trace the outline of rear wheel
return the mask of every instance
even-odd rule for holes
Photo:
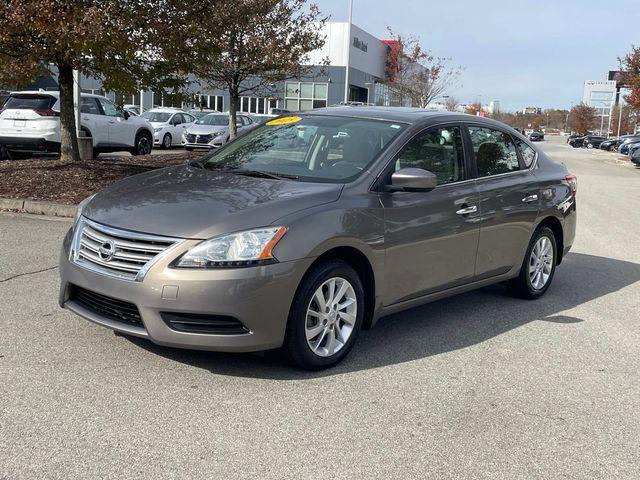
[[[524,260],[522,264],[519,276],[509,282],[509,286],[512,292],[517,296],[521,298],[532,299],[536,299],[542,296],[550,286],[554,276],[557,260],[557,246],[555,236],[552,230],[547,227],[541,227],[536,230],[531,240]]]
[[[303,280],[294,300],[288,322],[283,348],[291,363],[308,370],[318,370],[330,367],[341,361],[348,354],[355,342],[361,327],[364,309],[364,291],[358,274],[347,264],[339,260],[329,260],[313,267]]]
[[[153,141],[151,135],[147,132],[142,132],[137,135],[134,148],[131,150],[131,154],[136,156],[141,155],[147,155],[151,153]]]

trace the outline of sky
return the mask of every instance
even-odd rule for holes
[[[640,0],[618,0],[614,2],[587,0],[540,0],[536,1],[470,0],[354,0],[353,23],[379,38],[385,38],[387,25],[399,32],[419,37],[423,47],[432,51],[435,56],[452,58],[452,64],[464,67],[460,87],[447,92],[461,103],[476,102],[481,94],[483,103],[499,99],[502,111],[513,111],[529,106],[545,108],[570,108],[573,103],[580,103],[584,80],[606,80],[608,71],[618,69],[618,58],[631,50],[632,43],[640,47]],[[348,17],[348,0],[313,0],[331,21],[346,21]]]

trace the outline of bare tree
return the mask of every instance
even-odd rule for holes
[[[597,113],[596,109],[585,104],[581,102],[581,104],[574,106],[569,113],[569,119],[568,123],[571,130],[583,135],[587,134],[594,128],[596,121],[596,115]]]
[[[480,102],[475,102],[475,103],[468,105],[466,109],[465,108],[465,113],[471,115],[476,115],[483,110],[482,109]]]
[[[310,52],[321,47],[325,40],[321,33],[325,19],[315,4],[307,4],[307,0],[221,0],[222,5],[203,9],[201,19],[195,25],[196,33],[193,40],[193,53],[198,59],[194,73],[209,87],[226,88],[230,97],[229,120],[230,138],[237,136],[236,117],[241,96],[267,93],[275,82],[302,76],[308,68],[303,65]]]
[[[413,106],[424,108],[436,98],[441,96],[458,83],[462,72],[462,68],[448,66],[451,59],[436,56],[422,47],[418,38],[414,36],[406,36],[395,32],[388,26],[387,31],[394,40],[395,47],[390,49],[387,61],[387,83],[391,88],[397,99],[397,103],[403,106],[409,103]]]
[[[623,84],[630,86],[631,92],[625,99],[634,110],[640,111],[640,47],[632,46],[631,52],[630,52],[625,56],[618,59],[620,63],[620,67],[623,72],[622,77]]]
[[[445,105],[446,110],[451,111],[457,111],[459,104],[458,100],[454,97],[450,96],[446,98]]]

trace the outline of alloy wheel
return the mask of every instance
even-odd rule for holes
[[[141,136],[138,142],[138,153],[141,155],[145,155],[150,154],[151,150],[151,144],[149,140],[145,135]]]
[[[543,236],[538,239],[531,251],[529,262],[529,267],[528,272],[531,285],[535,290],[540,290],[544,288],[548,282],[553,268],[554,258],[554,253],[551,241],[547,236]]]
[[[349,281],[340,277],[333,277],[324,282],[315,292],[308,306],[305,321],[305,332],[308,345],[313,353],[322,357],[329,357],[340,351],[347,343],[354,329],[357,317],[357,300],[355,290]]]
[[[171,147],[172,140],[170,135],[168,134],[166,134],[163,139],[163,145],[165,149],[167,149]]]

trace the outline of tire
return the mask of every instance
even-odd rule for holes
[[[554,233],[550,228],[544,226],[537,229],[531,239],[524,259],[520,271],[519,276],[509,281],[509,287],[514,296],[526,299],[537,299],[544,295],[551,284],[554,276],[557,262],[557,245]],[[534,248],[538,245],[545,245],[542,239],[546,239],[551,249],[546,254],[553,253],[547,268],[542,263],[538,264],[534,258]],[[530,272],[530,266],[533,265],[541,265],[542,269],[539,270],[541,277],[538,277],[535,272]],[[539,279],[545,282],[543,284],[539,283],[536,286],[533,282]],[[546,280],[544,280],[545,271],[547,276]]]
[[[287,323],[283,351],[292,364],[305,370],[321,370],[337,364],[350,352],[360,332],[365,306],[364,291],[360,277],[348,264],[339,260],[328,260],[314,266],[305,276],[296,293]],[[344,305],[350,300],[349,305],[342,308],[330,309],[330,312],[319,315],[308,313],[323,311],[316,295],[320,292],[325,300],[330,300],[331,282],[335,282],[334,292],[336,293],[334,300]],[[337,298],[344,285],[345,294]],[[330,353],[332,344],[334,353]],[[350,322],[345,319],[350,318]]]
[[[153,139],[151,135],[147,132],[140,132],[136,137],[134,148],[130,152],[133,156],[146,155],[150,154],[153,146]]]
[[[592,149],[594,148],[593,144],[587,144],[586,147],[588,149]]]
[[[172,138],[171,134],[167,133],[166,133],[163,138],[161,146],[161,148],[166,150],[167,149],[171,148],[172,144]]]

